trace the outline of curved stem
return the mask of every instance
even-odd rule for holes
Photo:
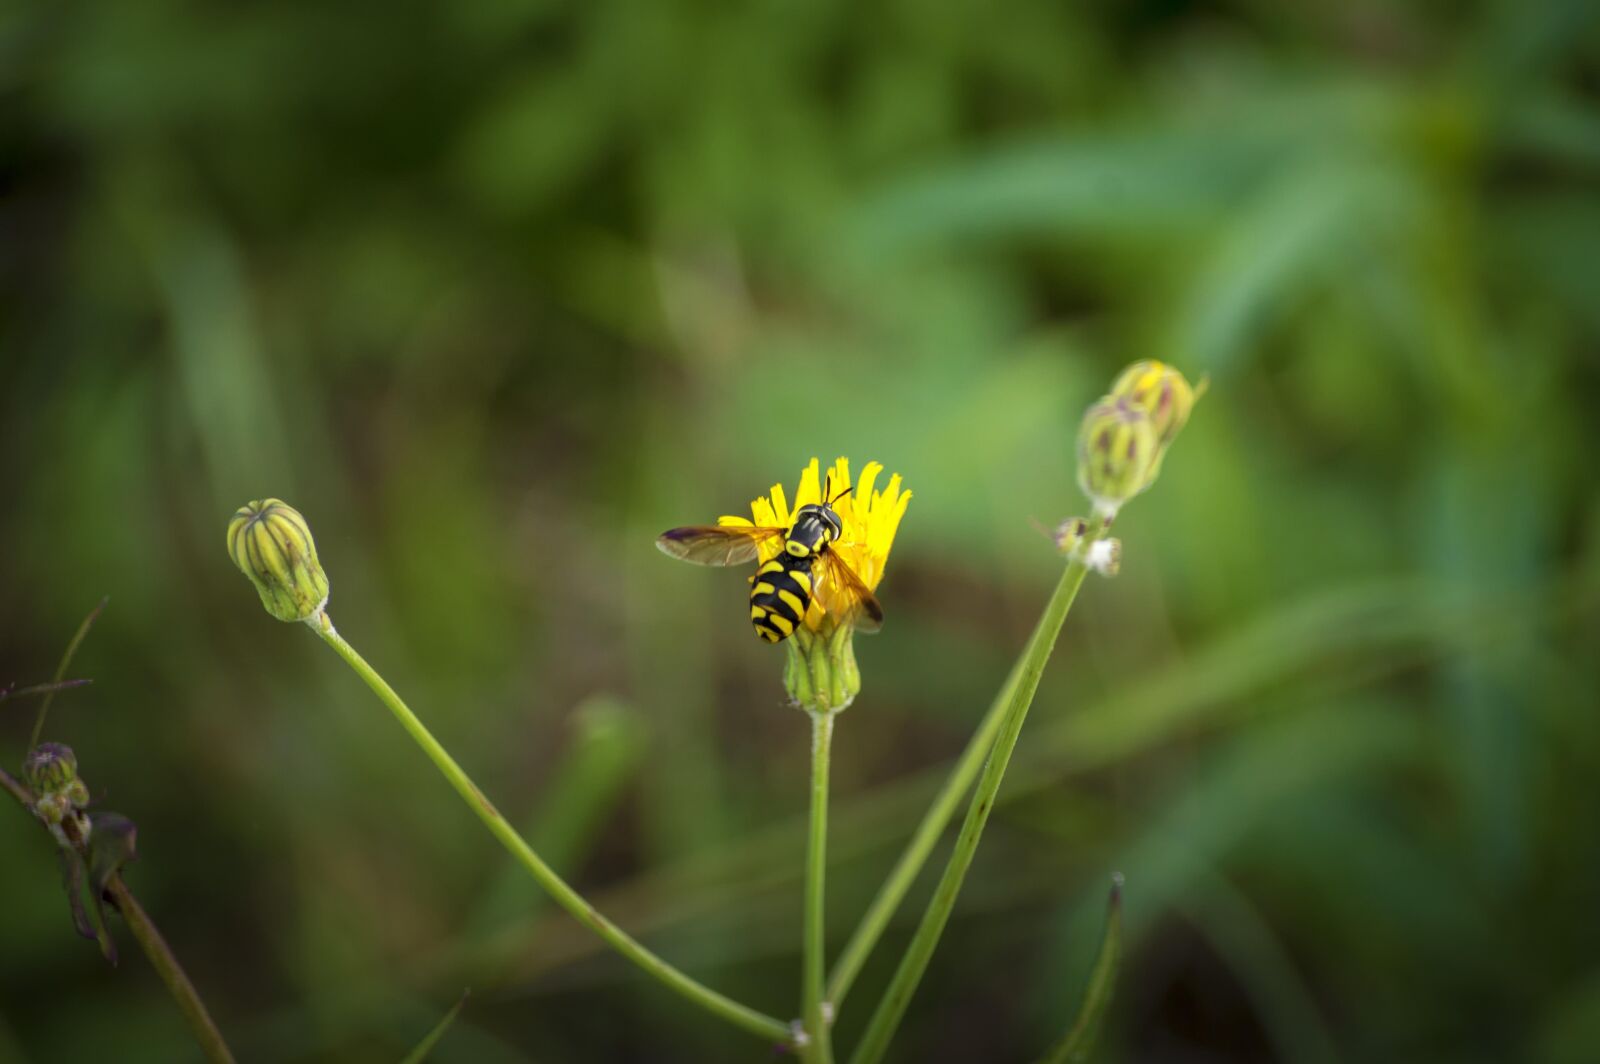
[[[811,774],[810,828],[808,841],[804,912],[803,973],[803,1023],[808,1039],[803,1051],[804,1060],[811,1064],[832,1064],[830,1018],[825,1011],[824,991],[825,951],[824,917],[829,763],[833,721],[833,713],[813,710],[810,714],[813,724]]]
[[[215,1064],[233,1064],[234,1057],[189,978],[157,927],[129,890],[119,875],[112,875],[104,890],[112,898],[133,935],[160,976],[183,1014],[206,1057]]]
[[[559,905],[645,972],[680,995],[734,1025],[766,1039],[784,1043],[792,1042],[790,1026],[706,987],[657,956],[600,913],[538,856],[382,677],[337,632],[325,612],[306,621],[369,686],[490,831]]]
[[[1088,570],[1082,559],[1088,552],[1087,542],[1066,568],[1022,656],[994,747],[990,752],[949,861],[914,936],[884,996],[873,1015],[863,1039],[852,1058],[852,1064],[876,1064],[881,1060],[906,1010],[947,923],[982,834],[1028,710],[1063,623]],[[1090,542],[1101,534],[1109,521],[1096,521]]]

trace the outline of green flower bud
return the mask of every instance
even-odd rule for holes
[[[236,511],[227,529],[228,550],[237,567],[253,582],[268,613],[283,621],[303,621],[319,615],[328,600],[329,582],[318,560],[310,530],[300,513],[280,500],[268,499],[250,503]]]
[[[785,687],[794,705],[810,711],[837,712],[848,707],[860,691],[861,679],[853,648],[854,626],[849,624],[837,625],[825,618],[820,627],[814,631],[802,624],[786,642]]]
[[[1088,533],[1089,524],[1086,519],[1079,517],[1071,517],[1060,523],[1053,532],[1052,537],[1059,553],[1064,556],[1070,556],[1084,540]]]
[[[46,794],[37,795],[34,804],[34,809],[37,815],[49,825],[54,826],[61,824],[69,807],[65,800],[53,794]]]
[[[1099,510],[1113,514],[1122,504],[1149,486],[1151,473],[1156,457],[1156,436],[1146,411],[1123,398],[1106,396],[1091,406],[1083,418],[1078,443],[1078,477],[1080,485]]]
[[[1111,396],[1124,400],[1144,411],[1149,418],[1156,441],[1156,454],[1149,473],[1149,479],[1152,483],[1159,472],[1162,459],[1168,447],[1187,422],[1195,402],[1205,390],[1205,380],[1196,391],[1179,371],[1159,361],[1142,359],[1126,368],[1113,385]]]
[[[24,763],[24,775],[31,788],[38,794],[59,794],[77,779],[77,761],[74,751],[68,746],[58,743],[42,743],[29,753]]]
[[[85,783],[80,779],[74,779],[58,793],[73,807],[80,810],[86,808],[90,801],[90,793]]]

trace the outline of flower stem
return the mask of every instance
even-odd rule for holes
[[[233,1064],[234,1058],[195,988],[157,927],[139,904],[118,874],[113,874],[106,883],[105,892],[111,896],[134,936],[161,977],[189,1025],[194,1036],[208,1059],[216,1064]],[[9,793],[33,816],[34,796],[23,783],[0,768],[0,789]]]
[[[852,1059],[852,1064],[876,1064],[881,1060],[905,1012],[946,925],[974,855],[1029,708],[1064,621],[1089,568],[1081,559],[1087,556],[1087,544],[1067,566],[1019,662],[995,743],[989,754],[949,861],[911,942]],[[1096,521],[1090,539],[1098,538],[1109,521]]]
[[[804,911],[803,974],[803,1024],[808,1038],[802,1055],[807,1064],[832,1064],[830,1018],[825,1014],[823,990],[825,966],[824,910],[829,763],[834,714],[830,712],[813,710],[810,714],[813,724],[811,771],[812,779]]]
[[[0,769],[0,788],[6,791],[32,815],[33,801],[33,796],[22,782],[9,774],[4,769]]]
[[[233,1064],[234,1057],[190,980],[158,929],[118,875],[112,875],[106,885],[106,893],[112,898],[134,936],[164,983],[183,1014],[206,1057],[215,1064]]]
[[[959,803],[975,781],[994,742],[1019,675],[1015,666],[919,824],[909,843],[878,892],[835,963],[827,984],[826,997],[837,1016],[847,993],[950,822]]]
[[[382,677],[338,634],[325,612],[308,619],[307,623],[363,679],[491,832],[560,906],[649,975],[687,999],[736,1026],[761,1037],[786,1044],[792,1042],[792,1032],[785,1023],[739,1003],[701,984],[647,949],[602,914],[548,866],[524,840]]]

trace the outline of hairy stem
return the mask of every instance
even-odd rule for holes
[[[617,951],[655,979],[706,1010],[751,1033],[776,1042],[791,1043],[792,1033],[785,1023],[735,1001],[701,984],[649,950],[604,916],[548,866],[495,807],[387,682],[339,635],[325,612],[306,622],[364,680],[482,822],[555,901]]]
[[[833,713],[813,710],[810,714],[813,724],[811,770],[810,826],[807,855],[804,913],[803,971],[803,1023],[808,1039],[802,1055],[809,1064],[832,1064],[830,1020],[824,1009],[825,936],[824,932],[826,849],[830,749],[833,726]]]
[[[852,1058],[852,1064],[875,1064],[882,1059],[941,937],[975,853],[1025,718],[1063,623],[1088,570],[1082,559],[1088,552],[1087,542],[1066,568],[1020,660],[995,743],[987,758],[953,851],[932,898],[888,988],[873,1015],[863,1039]],[[1108,521],[1096,521],[1090,540],[1099,537]]]

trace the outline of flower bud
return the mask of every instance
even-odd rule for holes
[[[59,825],[64,820],[69,804],[63,799],[53,794],[41,794],[35,799],[33,808],[37,815],[47,824],[53,826]]]
[[[80,779],[74,779],[59,792],[60,796],[74,808],[80,810],[84,809],[89,805],[91,797],[86,784]]]
[[[1116,380],[1110,393],[1113,397],[1125,400],[1144,411],[1149,418],[1156,442],[1156,454],[1149,473],[1149,480],[1153,482],[1159,471],[1161,462],[1168,447],[1187,421],[1196,400],[1204,392],[1205,380],[1198,391],[1191,386],[1179,371],[1159,361],[1141,360],[1130,365]]]
[[[1113,513],[1125,502],[1149,486],[1156,455],[1156,439],[1149,417],[1143,409],[1124,398],[1107,395],[1091,406],[1083,417],[1078,444],[1078,478],[1081,487],[1100,510]]]
[[[30,787],[38,794],[58,795],[77,779],[77,763],[74,751],[68,746],[58,743],[42,743],[29,753],[24,763],[24,775]]]
[[[803,625],[786,642],[785,686],[793,704],[802,709],[827,713],[840,711],[848,707],[860,692],[861,678],[853,648],[854,625],[849,624],[837,625],[825,618],[820,627],[814,631]]]
[[[253,582],[268,613],[283,621],[305,621],[319,614],[328,600],[329,582],[318,560],[310,530],[300,513],[280,500],[268,499],[249,503],[237,511],[228,525],[228,550],[237,567]]]
[[[1089,524],[1086,519],[1079,517],[1071,517],[1060,523],[1053,532],[1052,537],[1059,553],[1064,556],[1071,556],[1088,534]]]

